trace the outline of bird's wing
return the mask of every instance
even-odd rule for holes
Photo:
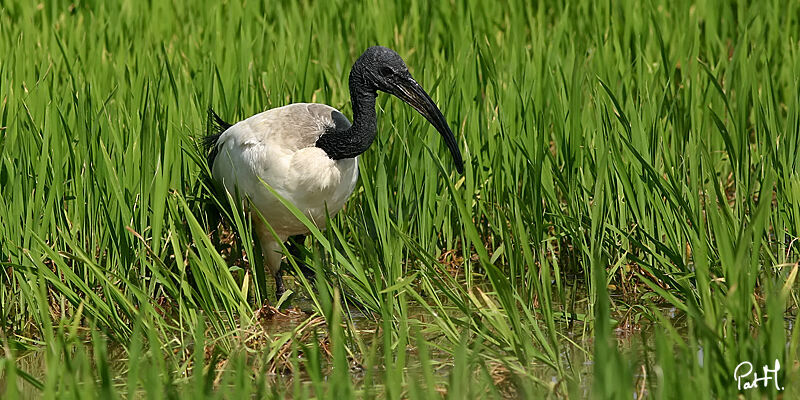
[[[295,151],[315,145],[317,140],[326,130],[335,129],[346,129],[350,127],[350,122],[335,108],[323,104],[307,103],[295,103],[286,106],[273,109],[255,115],[239,123],[247,127],[242,131],[253,137],[249,139],[268,142],[270,146],[277,146],[286,151]]]
[[[268,110],[254,115],[233,125],[224,126],[217,135],[208,136],[214,139],[214,143],[207,143],[213,147],[221,147],[231,141],[248,145],[263,144],[280,148],[286,151],[296,151],[300,149],[314,146],[318,138],[328,130],[347,130],[351,125],[348,119],[336,109],[325,104],[309,103],[295,103],[289,105]]]
[[[296,103],[268,110],[250,117],[231,126],[221,134],[216,144],[217,156],[211,169],[215,178],[231,182],[235,180],[242,181],[246,175],[266,180],[270,177],[271,184],[278,184],[285,179],[289,166],[284,164],[289,163],[292,155],[302,149],[313,147],[320,136],[328,129],[348,129],[351,125],[347,118],[334,108],[323,104],[309,103]]]

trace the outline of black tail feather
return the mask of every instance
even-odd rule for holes
[[[202,178],[198,181],[198,185],[204,185],[209,191],[210,197],[205,197],[203,208],[211,227],[216,227],[223,219],[224,212],[219,203],[215,201],[212,197],[216,197],[217,188],[210,173],[213,171],[213,165],[218,152],[218,141],[220,137],[231,125],[225,121],[209,106],[207,112],[207,123],[205,136],[199,140],[203,148],[207,153],[207,164],[208,168],[207,172],[202,173]]]
[[[217,145],[216,147],[219,138],[226,130],[233,125],[225,121],[217,114],[210,105],[208,109],[207,134],[202,140],[203,147],[209,152],[207,160],[210,170],[213,166],[213,162],[218,152]]]

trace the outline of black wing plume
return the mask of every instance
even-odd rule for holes
[[[212,169],[214,160],[218,152],[217,145],[216,147],[219,138],[226,130],[233,125],[225,121],[215,112],[211,106],[209,106],[208,111],[207,132],[206,136],[202,138],[202,144],[206,151],[209,151],[207,160],[209,169]]]

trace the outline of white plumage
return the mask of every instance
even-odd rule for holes
[[[326,211],[332,217],[340,210],[354,189],[358,176],[357,157],[338,160],[331,160],[322,148],[315,147],[316,140],[328,129],[348,129],[351,124],[344,115],[334,108],[323,104],[305,103],[295,103],[256,114],[233,125],[221,134],[217,142],[217,153],[212,166],[212,176],[234,199],[237,193],[248,196],[253,206],[259,210],[275,231],[282,243],[292,236],[308,233],[308,229],[267,189],[265,183],[300,210],[321,229],[325,228]],[[253,222],[267,265],[273,275],[277,273],[281,261],[280,245],[259,218],[254,217]]]

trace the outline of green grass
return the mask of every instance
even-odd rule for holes
[[[225,2],[203,5],[175,0],[140,2],[0,2],[0,240],[0,393],[2,398],[412,398],[694,398],[735,398],[739,393],[732,375],[738,362],[751,361],[758,369],[779,359],[781,391],[770,388],[743,392],[746,398],[798,397],[797,279],[800,244],[800,6],[798,2],[573,2],[567,5],[500,2]],[[408,106],[386,95],[379,96],[379,133],[374,146],[360,158],[360,182],[345,209],[307,240],[305,260],[316,268],[316,282],[296,276],[289,304],[304,304],[308,314],[270,315],[262,305],[275,302],[270,279],[243,259],[258,261],[246,215],[227,199],[212,199],[200,179],[204,171],[198,140],[205,132],[205,109],[212,104],[225,119],[234,120],[292,102],[325,102],[351,116],[347,78],[351,64],[365,48],[378,43],[395,49],[441,108],[457,136],[466,161],[464,175],[457,175],[438,133]],[[217,200],[228,211],[226,221],[239,235],[230,241],[207,208]]]

